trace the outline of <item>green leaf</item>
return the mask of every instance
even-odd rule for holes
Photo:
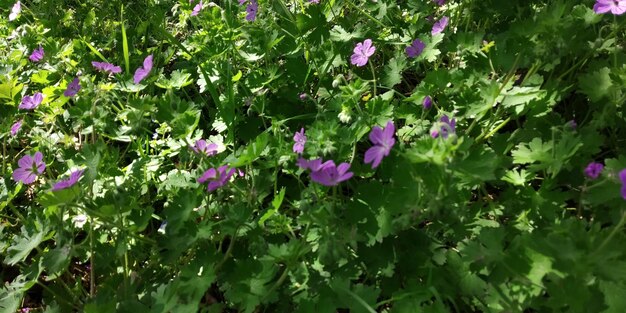
[[[385,68],[383,79],[383,85],[390,88],[396,85],[402,81],[402,72],[405,68],[407,63],[405,55],[400,55],[391,59]]]
[[[259,221],[259,225],[263,226],[265,221],[268,219],[278,211],[283,201],[285,195],[286,189],[285,187],[282,187],[279,193],[273,198],[272,203],[273,208],[268,210],[267,212],[263,214]]]
[[[22,226],[21,230],[21,234],[17,235],[13,238],[13,242],[6,252],[6,256],[3,262],[9,265],[14,265],[26,259],[32,250],[36,248],[44,239],[47,232],[47,228],[42,228],[42,225],[35,226],[31,224]]]
[[[613,85],[610,75],[611,72],[609,68],[604,67],[600,69],[586,74],[584,74],[579,76],[579,83],[580,91],[584,94],[588,96],[591,101],[596,102],[600,101],[603,98],[608,96],[611,89],[612,89]]]

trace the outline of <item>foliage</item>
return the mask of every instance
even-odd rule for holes
[[[625,151],[626,67],[624,15],[596,14],[593,1],[363,0],[228,0],[205,3],[184,0],[80,1],[23,1],[18,18],[8,20],[15,2],[0,1],[0,137],[3,155],[0,182],[0,250],[2,256],[0,312],[31,308],[39,312],[261,312],[624,312],[626,308],[626,201]],[[19,160],[41,151],[46,167],[39,173]],[[43,101],[30,110],[20,109],[23,97],[43,94]],[[604,164],[597,177],[586,175],[585,167],[592,161]],[[28,185],[14,175],[18,168],[38,176]],[[418,56],[407,54],[407,48],[418,38],[423,45]],[[363,161],[369,152],[383,160],[373,167]],[[67,94],[68,88],[76,77],[81,87],[75,95]],[[45,52],[38,62],[31,55],[40,45]],[[132,79],[136,68],[148,72],[144,79]],[[433,31],[433,22],[443,26],[443,17],[450,17],[442,31]],[[312,160],[335,161],[318,170]],[[297,138],[302,150],[294,148],[294,133],[304,130]],[[380,140],[370,139],[379,132],[391,135]],[[432,108],[423,104],[426,97],[432,97]],[[119,65],[121,73],[106,73]],[[370,38],[375,51],[363,43]]]

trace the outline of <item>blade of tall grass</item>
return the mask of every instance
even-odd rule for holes
[[[128,42],[125,28],[124,17],[124,7],[122,3],[121,8],[121,15],[120,19],[122,36],[123,53],[125,64],[125,68],[127,73],[130,73],[129,55]]]

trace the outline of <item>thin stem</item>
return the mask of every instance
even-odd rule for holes
[[[598,251],[599,253],[610,241],[617,233],[617,232],[621,230],[623,226],[626,221],[626,211],[624,211],[623,213],[622,211],[622,216],[619,222],[611,232],[603,241],[598,247],[592,255],[598,255]]]
[[[377,94],[377,82],[374,68],[372,62],[368,62],[372,73],[374,84],[374,92],[373,96],[374,98]]]

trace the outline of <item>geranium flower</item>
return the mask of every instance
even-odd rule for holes
[[[16,136],[19,131],[20,130],[22,126],[23,120],[19,120],[13,124],[10,129],[10,132],[12,136]]]
[[[446,0],[433,0],[436,4],[440,6],[444,5]]]
[[[320,3],[320,0],[309,0],[309,3],[318,4]]]
[[[149,55],[144,59],[143,63],[143,67],[138,68],[135,72],[133,79],[134,83],[137,84],[141,82],[145,77],[147,77],[151,70],[153,66],[153,55]],[[200,4],[202,3],[201,1]]]
[[[75,77],[72,82],[69,84],[64,92],[64,96],[68,97],[72,97],[76,95],[81,88],[78,77]]]
[[[193,10],[192,11],[191,16],[197,16],[202,9],[203,8],[203,4],[202,0],[200,0],[200,2],[194,6]]]
[[[439,20],[440,21],[435,22],[432,28],[431,34],[434,35],[442,32],[446,27],[449,21],[449,19],[446,15]]]
[[[371,39],[365,39],[362,43],[358,43],[353,50],[353,54],[351,57],[351,64],[355,65],[359,67],[363,66],[367,63],[369,59],[374,53],[376,49],[373,45]]]
[[[207,145],[207,141],[203,139],[200,139],[195,142],[195,145],[190,147],[191,149],[197,153],[203,153],[209,156],[211,156],[217,154],[218,150],[218,145],[214,143],[208,143]]]
[[[405,51],[409,58],[414,58],[420,55],[423,51],[425,47],[425,44],[419,39],[415,39],[411,44],[411,45],[406,48]]]
[[[82,176],[84,172],[84,170],[76,170],[78,171],[73,171],[68,178],[59,181],[55,184],[53,185],[52,190],[52,191],[56,191],[68,188],[76,184],[78,181]]]
[[[97,70],[111,74],[116,74],[121,73],[122,70],[121,67],[113,65],[113,64],[105,62],[99,62],[93,61],[92,64]]]
[[[246,16],[246,20],[250,22],[254,21],[258,12],[258,2],[255,0],[250,0],[250,1],[246,8],[247,15]]]
[[[304,133],[304,128],[301,128],[300,132],[296,132],[293,138],[295,142],[293,146],[293,152],[300,154],[302,154],[304,149],[304,146],[307,140],[307,138],[305,134]]]
[[[365,154],[364,163],[367,164],[371,163],[372,168],[378,167],[384,157],[388,156],[392,147],[394,146],[395,142],[394,135],[395,131],[395,127],[392,121],[389,121],[384,129],[377,126],[373,128],[369,135],[370,140],[374,145],[367,150]]]
[[[601,173],[604,167],[604,165],[600,163],[594,162],[590,162],[586,168],[585,167],[584,173],[587,177],[593,180],[597,179]]]
[[[17,1],[13,6],[9,15],[9,21],[12,21],[16,19],[20,13],[21,11],[21,2],[19,1]]]
[[[29,57],[29,61],[30,60],[33,62],[38,62],[42,60],[44,56],[44,50],[42,46],[40,44],[39,47],[33,51]]]
[[[603,14],[609,12],[615,15],[620,15],[626,12],[626,0],[596,0],[593,9],[596,14]]]
[[[297,165],[304,170],[310,169],[312,171],[318,171],[322,166],[331,161],[327,161],[326,163],[323,163],[323,160],[320,158],[312,160],[309,161],[303,158],[299,158],[297,162]]]
[[[12,175],[13,179],[17,182],[21,182],[25,184],[29,184],[33,183],[36,179],[38,175],[43,173],[46,167],[45,162],[43,162],[43,156],[41,152],[36,152],[34,156],[28,155],[23,156],[18,162],[19,168],[14,171]]]
[[[432,106],[432,98],[430,96],[426,96],[423,101],[423,108],[427,110],[431,108]]]
[[[19,109],[29,110],[33,110],[34,109],[40,105],[43,99],[43,94],[39,92],[37,93],[36,93],[32,96],[24,96],[18,108]]]
[[[432,138],[436,138],[440,136],[440,134],[442,138],[447,139],[450,134],[454,134],[455,132],[455,126],[456,122],[455,119],[449,120],[451,119],[447,116],[445,115],[440,118],[440,122],[435,125],[435,127],[431,132],[431,136]]]
[[[316,182],[325,186],[335,186],[344,181],[349,179],[353,176],[353,172],[348,172],[350,165],[349,163],[342,163],[338,166],[335,165],[334,161],[331,160],[326,162],[317,170],[311,173],[311,179]]]
[[[197,179],[198,183],[202,183],[209,182],[207,189],[209,193],[225,185],[237,170],[234,168],[230,168],[226,165],[220,167],[216,170],[215,168],[211,168],[205,172]]]

